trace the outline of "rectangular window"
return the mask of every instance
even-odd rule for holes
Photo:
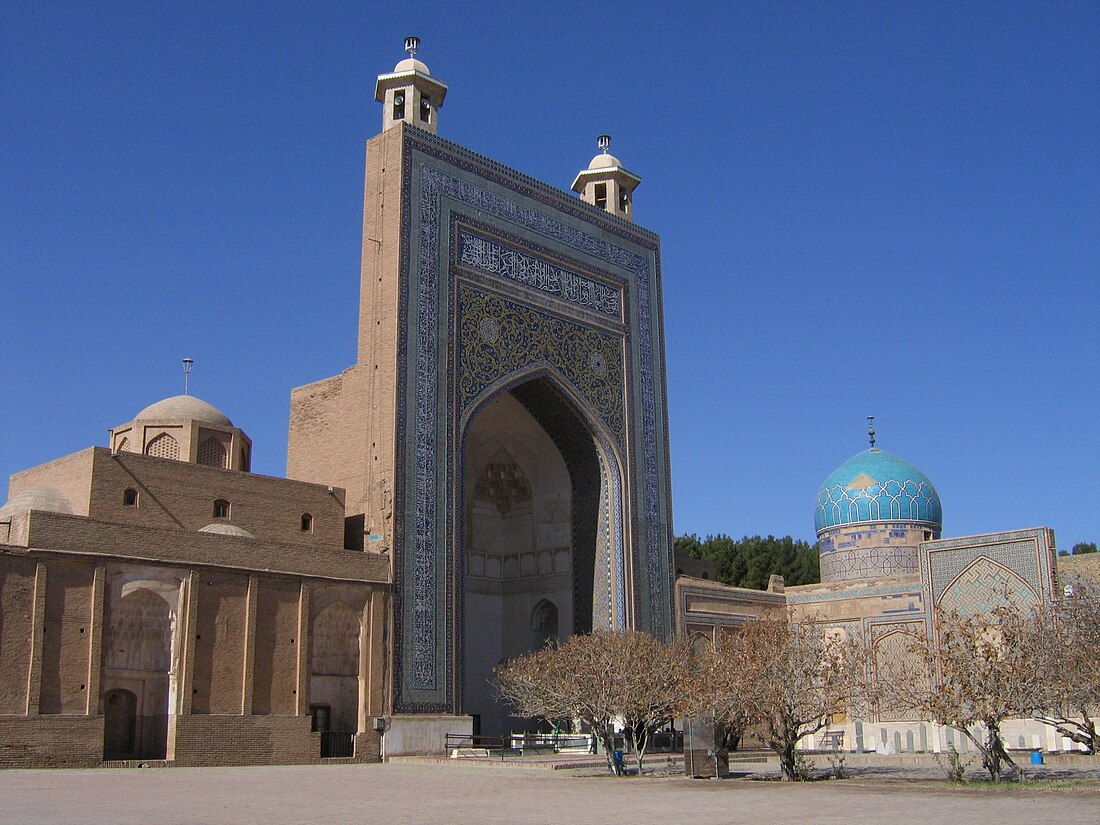
[[[431,103],[430,98],[426,96],[422,96],[420,100],[420,120],[426,123],[430,123],[431,107]]]
[[[594,190],[595,200],[595,205],[606,210],[607,202],[607,183],[597,183]]]
[[[393,113],[393,121],[403,120],[405,116],[405,92],[399,91],[394,94]]]

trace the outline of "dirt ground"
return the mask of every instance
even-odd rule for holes
[[[1050,768],[1035,772],[1047,779],[1069,779],[1078,784],[1067,787],[951,788],[935,768],[860,767],[851,770],[852,778],[801,783],[740,779],[694,780],[672,774],[616,779],[594,768],[571,770],[462,764],[395,764],[232,768],[179,768],[0,771],[0,823],[106,825],[165,823],[225,825],[229,823],[511,823],[754,823],[919,823],[923,825],[972,822],[1029,825],[1033,823],[1100,823],[1100,769]],[[774,774],[774,765],[732,766],[737,773]]]

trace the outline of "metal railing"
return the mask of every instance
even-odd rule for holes
[[[509,738],[500,736],[456,734],[449,733],[445,735],[445,752],[450,755],[462,750],[485,750],[487,756],[498,751],[502,761],[509,755],[517,755],[521,752],[512,747]]]

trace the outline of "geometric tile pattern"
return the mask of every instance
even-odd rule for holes
[[[1021,577],[985,556],[974,561],[946,588],[936,604],[937,611],[954,613],[958,615],[971,615],[1004,606],[1031,607],[1040,601],[1034,589],[1028,586]]]
[[[623,337],[590,328],[583,324],[530,308],[471,286],[464,286],[460,288],[459,305],[460,370],[459,401],[463,412],[488,387],[501,378],[539,364],[549,364],[570,381],[582,397],[596,409],[619,443],[623,441],[624,401],[622,366]],[[486,327],[496,330],[496,335],[487,338],[483,331]]]
[[[918,568],[917,551],[916,547],[882,547],[860,548],[823,553],[820,558],[821,581],[830,583],[859,579],[875,579],[916,573]]]
[[[896,679],[904,677],[912,678],[913,674],[919,671],[919,664],[915,659],[911,648],[915,637],[920,638],[925,634],[925,626],[923,622],[907,622],[879,625],[874,628],[871,640],[875,683],[889,684]],[[878,720],[883,722],[918,720],[920,716],[919,712],[895,709],[881,703],[878,709]]]
[[[930,619],[934,622],[941,609],[966,614],[988,611],[1008,601],[1019,604],[1048,604],[1054,599],[1054,537],[1050,528],[1031,529],[925,542],[920,545],[920,568],[923,591],[929,595]]]
[[[885,520],[908,520],[939,525],[942,521],[942,509],[937,492],[930,482],[907,479],[900,480],[890,479],[880,482],[868,479],[872,484],[865,488],[853,488],[846,485],[836,484],[820,490],[816,510],[815,522],[818,530],[837,525]]]

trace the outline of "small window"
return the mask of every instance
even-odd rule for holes
[[[430,98],[426,96],[422,96],[420,102],[420,109],[419,116],[421,121],[425,123],[430,123],[431,115],[431,103]]]
[[[223,499],[218,499],[214,501],[213,512],[213,516],[216,518],[230,518],[230,502]]]
[[[619,194],[619,211],[623,213],[627,213],[629,208],[629,193],[624,189],[620,189]]]
[[[303,513],[301,516],[301,531],[312,533],[313,531],[313,518],[311,514],[307,513]]]
[[[128,488],[124,491],[123,500],[124,506],[134,507],[138,506],[138,492],[132,488]]]
[[[606,208],[607,204],[607,183],[599,183],[595,185],[594,193],[595,195],[595,206],[602,208]]]
[[[397,121],[405,118],[405,91],[397,91],[394,96],[393,111],[393,120]]]

